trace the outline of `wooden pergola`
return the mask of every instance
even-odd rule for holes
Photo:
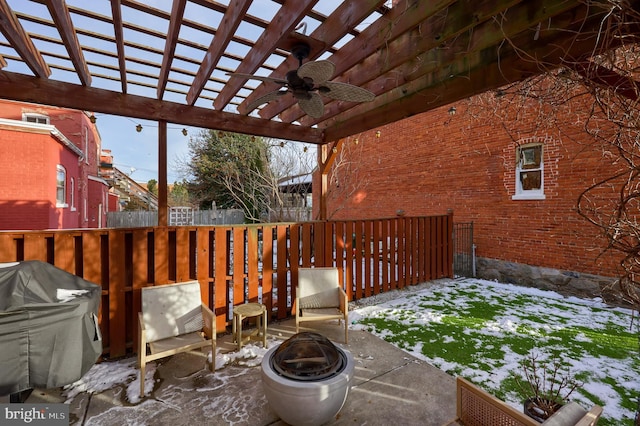
[[[360,1],[286,0],[231,0],[225,3],[212,0],[165,0],[161,9],[136,0],[87,1],[83,0],[0,0],[0,97],[159,122],[159,179],[160,224],[166,224],[166,127],[170,123],[325,145],[320,162],[328,164],[331,155],[325,144],[338,142],[341,138],[397,121],[562,65],[582,69],[604,48],[600,35],[606,18],[618,7],[638,8],[639,1],[618,2],[573,0],[508,0],[488,1],[364,0]],[[281,78],[300,64],[291,54],[292,46],[303,41],[312,48],[307,60],[327,59],[337,66],[332,81],[349,83],[372,91],[376,96],[372,102],[355,103],[325,99],[324,113],[319,119],[306,116],[291,96],[283,96],[251,112],[246,107],[254,100],[278,87],[273,83],[228,76],[229,72]],[[637,24],[621,30],[637,34]]]

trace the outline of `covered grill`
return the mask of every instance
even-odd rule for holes
[[[82,377],[96,361],[102,352],[102,342],[97,320],[101,291],[99,286],[44,262],[36,261],[25,261],[20,263],[0,264],[0,395],[14,394],[35,387],[48,388],[57,387],[72,383]]]

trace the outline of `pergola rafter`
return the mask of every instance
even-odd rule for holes
[[[0,88],[5,98],[160,121],[322,144],[435,108],[561,66],[584,62],[608,48],[599,37],[610,14],[626,8],[640,9],[640,1],[600,2],[537,0],[502,0],[495,2],[441,0],[434,2],[407,0],[341,1],[330,10],[323,0],[261,2],[249,0],[231,0],[227,5],[213,0],[176,0],[154,7],[140,0],[111,0],[109,5],[97,2],[67,4],[64,0],[0,0]],[[306,116],[290,95],[281,96],[251,112],[245,107],[277,88],[277,84],[227,75],[231,73],[254,73],[281,79],[299,64],[291,55],[292,46],[303,38],[312,46],[307,60],[329,59],[337,65],[332,81],[354,84],[376,94],[375,101],[359,104],[324,98],[324,113],[319,119]],[[623,29],[633,38],[638,32],[636,24],[631,23]],[[615,76],[600,79],[615,81]]]

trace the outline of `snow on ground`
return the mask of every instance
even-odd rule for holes
[[[118,385],[126,385],[126,394],[128,402],[135,404],[140,403],[140,379],[139,370],[136,366],[136,360],[128,358],[122,360],[105,362],[96,364],[79,380],[63,388],[63,395],[67,398],[66,403],[70,403],[79,393],[99,393],[105,390],[110,389]],[[221,370],[227,365],[233,363],[240,366],[253,367],[260,364],[264,355],[268,351],[261,346],[249,343],[239,351],[221,354],[218,350],[216,357],[216,371]],[[155,361],[147,364],[145,376],[145,396],[150,395],[154,385],[154,377],[156,370]],[[272,339],[267,346],[272,347],[279,344],[279,340]],[[211,362],[211,351],[208,355],[208,362]]]
[[[593,395],[601,401],[608,424],[631,424],[635,412],[622,406],[622,395],[635,402],[640,387],[637,334],[630,331],[632,324],[632,312],[626,309],[612,308],[597,298],[588,300],[572,297],[566,297],[554,292],[474,279],[458,279],[416,291],[410,291],[380,303],[363,307],[350,312],[351,328],[370,331],[416,357],[452,374],[468,378],[491,392],[500,389],[502,382],[521,370],[520,363],[524,358],[520,344],[524,341],[534,342],[536,353],[544,358],[546,349],[559,350],[572,375],[584,374],[588,376],[580,393],[575,393],[570,396],[587,408],[593,404],[585,395]],[[460,318],[473,318],[476,322],[464,329],[462,334],[476,343],[467,350],[480,353],[481,363],[458,361],[444,351],[435,356],[433,350],[426,350],[427,345],[444,346],[461,338],[459,334],[441,334],[444,317],[450,317],[457,312]],[[431,329],[436,337],[429,341],[414,341],[414,333]],[[516,408],[521,409],[519,395],[509,394],[504,399]],[[583,329],[567,342],[557,336]],[[480,321],[473,316],[481,317],[495,307],[492,318]],[[478,301],[486,302],[487,310],[479,313],[478,307],[473,307]],[[498,360],[484,355],[494,351],[501,354]],[[395,324],[400,324],[407,333],[398,333]],[[518,342],[512,346],[504,343],[511,338]],[[610,355],[596,355],[599,346],[603,347],[602,352]],[[603,336],[610,341],[598,341]],[[625,345],[616,343],[624,340]]]
[[[600,299],[586,300],[573,297],[568,298],[552,292],[474,279],[460,280],[440,280],[354,302],[350,314],[350,329],[365,329],[384,339],[395,339],[390,342],[416,357],[422,359],[443,370],[462,375],[490,390],[499,388],[501,382],[518,369],[523,356],[506,345],[498,348],[502,355],[500,360],[486,360],[488,364],[462,364],[443,355],[429,357],[424,354],[425,348],[454,343],[460,336],[442,335],[436,340],[416,342],[411,336],[413,330],[419,331],[443,320],[443,312],[429,307],[450,307],[463,317],[474,301],[466,293],[484,300],[490,306],[500,305],[500,314],[478,327],[463,330],[466,337],[472,336],[476,346],[491,350],[497,338],[509,335],[528,334],[531,338],[553,345],[558,343],[545,334],[562,329],[569,322],[575,327],[583,327],[586,331],[575,335],[574,342],[591,342],[588,330],[601,330],[615,325],[630,326],[631,311],[607,306]],[[588,371],[592,379],[585,384],[584,389],[604,402],[604,415],[616,422],[631,419],[634,413],[622,406],[619,391],[637,394],[640,384],[638,361],[623,357],[619,359],[602,356],[594,356],[586,353],[578,358],[564,359],[571,364],[572,372]],[[133,404],[140,402],[138,372],[134,360],[126,360],[97,364],[80,380],[66,387],[64,391],[68,403],[80,392],[97,393],[120,384],[127,386],[127,400]],[[258,345],[248,344],[240,351],[216,355],[216,370],[221,370],[228,364],[258,366],[267,350]],[[362,321],[377,317],[400,322],[407,328],[401,333],[394,333],[389,330],[373,328]],[[150,362],[147,367],[145,393],[150,394],[154,384],[155,364]],[[527,309],[510,308],[509,303],[522,297],[527,298]],[[505,399],[519,408],[521,401]],[[591,401],[576,398],[587,407]],[[281,341],[274,339],[269,342],[269,347]]]

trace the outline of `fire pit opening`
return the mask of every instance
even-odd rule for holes
[[[292,336],[279,346],[269,349],[262,359],[262,383],[268,402],[276,414],[285,422],[294,426],[318,426],[332,420],[339,413],[346,401],[354,375],[355,367],[354,359],[350,352],[335,345],[327,338],[318,333],[302,332]]]
[[[341,371],[346,361],[344,353],[338,350],[334,344],[327,338],[317,333],[303,332],[295,335],[280,345],[271,358],[271,367],[281,375],[290,379],[303,381],[318,380],[333,376],[336,372]]]

